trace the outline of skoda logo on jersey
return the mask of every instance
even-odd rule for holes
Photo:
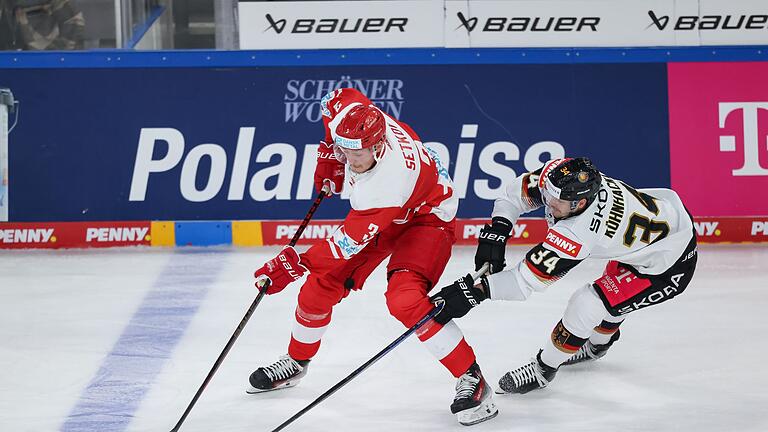
[[[350,139],[340,136],[336,136],[334,140],[335,144],[343,148],[348,149],[362,149],[361,139]]]

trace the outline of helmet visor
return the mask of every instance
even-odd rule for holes
[[[334,144],[333,147],[334,154],[337,160],[342,163],[345,164],[347,163],[347,159],[346,155],[337,144]]]
[[[575,211],[578,206],[578,201],[573,201],[565,200],[558,198],[546,187],[540,188],[542,199],[544,205],[552,209],[558,209],[562,211],[567,207],[571,211]]]
[[[540,189],[543,203],[548,206],[556,199],[547,188],[542,188]]]
[[[358,149],[350,149],[334,143],[333,147],[334,153],[338,161],[345,164],[349,162],[350,157],[355,158],[355,155],[359,155],[363,153],[372,154],[375,161],[378,162],[383,156],[387,146],[385,140],[382,138],[375,146]],[[354,156],[347,157],[348,153]]]

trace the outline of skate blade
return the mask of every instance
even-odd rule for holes
[[[465,426],[470,426],[492,419],[497,416],[499,412],[498,409],[492,400],[484,402],[476,407],[462,411],[456,414],[459,423]]]
[[[282,383],[270,389],[260,389],[256,388],[249,384],[248,388],[246,390],[246,394],[253,394],[264,393],[273,391],[280,390],[296,386],[300,380],[289,380]]]
[[[588,362],[592,362],[596,359],[589,358],[585,358],[583,359],[572,361],[568,361],[564,362],[561,366],[568,366],[580,364]]]
[[[519,394],[521,395],[526,394],[533,391],[540,390],[544,388],[546,388],[546,386],[544,387],[539,387],[531,389],[524,391],[507,391],[500,387],[496,388],[493,393],[500,395],[507,394],[511,395],[514,394]]]

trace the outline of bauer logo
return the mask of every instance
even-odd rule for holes
[[[148,240],[147,236],[149,232],[149,228],[145,227],[127,227],[105,228],[92,228],[88,227],[86,231],[86,242],[132,242]]]
[[[723,63],[672,63],[668,64],[670,134],[670,162],[672,187],[681,197],[694,216],[722,217],[727,216],[761,216],[766,214],[765,200],[755,198],[755,191],[768,190],[768,85],[764,77],[768,76],[768,62],[727,62]]]
[[[6,229],[0,230],[0,242],[5,243],[42,243],[55,242],[54,229],[43,229]]]
[[[458,24],[455,29],[465,28],[467,32],[479,31],[485,32],[596,32],[600,21],[600,17],[592,16],[542,16],[484,17],[481,21],[476,17],[469,17],[460,12],[456,13]]]
[[[468,224],[464,226],[463,230],[462,239],[468,239],[472,238],[474,239],[478,239],[483,228],[485,224]],[[526,230],[527,224],[514,224],[512,232],[512,238],[518,239],[521,238],[528,238],[529,234]]]
[[[318,19],[309,17],[301,18],[278,18],[268,13],[264,16],[267,26],[263,32],[273,32],[279,34],[321,34],[338,34],[348,36],[364,33],[404,33],[409,20],[407,17],[363,17],[341,18],[328,18]]]
[[[651,21],[645,29],[655,29],[659,31],[663,31],[667,29],[677,31],[723,30],[731,31],[746,30],[765,30],[768,26],[768,15],[763,14],[747,15],[724,15],[716,14],[699,16],[693,15],[685,15],[676,17],[671,23],[670,17],[665,15],[658,15],[652,10],[648,10],[648,15]]]
[[[580,252],[582,245],[579,243],[569,239],[561,234],[551,229],[547,233],[545,239],[545,243],[571,256],[576,257]]]
[[[401,118],[405,101],[403,80],[397,79],[362,78],[347,76],[342,76],[338,79],[318,80],[289,80],[286,84],[284,96],[285,118],[285,123],[294,123],[298,121],[306,121],[312,123],[320,122],[322,118],[322,110],[321,101],[328,93],[341,88],[354,88],[362,93],[384,111],[396,118]]]

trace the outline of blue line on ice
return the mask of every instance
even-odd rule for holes
[[[98,371],[84,390],[61,428],[61,432],[120,432],[125,430],[142,400],[183,335],[208,290],[216,278],[222,265],[221,255],[213,254],[201,260],[199,251],[178,251],[172,255],[110,352],[106,356]]]

